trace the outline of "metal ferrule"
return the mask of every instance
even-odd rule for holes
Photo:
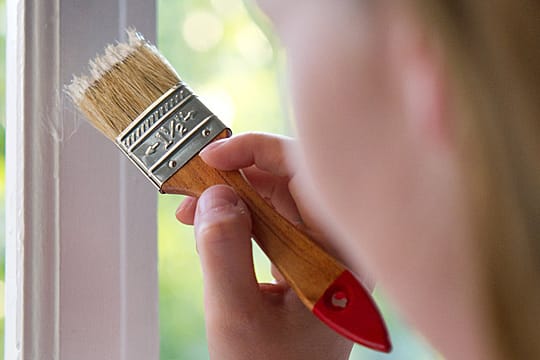
[[[115,142],[128,157],[152,182],[160,190],[163,184],[192,158],[196,155],[220,133],[227,128],[198,98],[185,83],[180,82],[152,104],[116,138]]]

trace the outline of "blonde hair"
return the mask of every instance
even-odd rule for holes
[[[413,0],[429,29],[440,38],[450,75],[460,119],[456,127],[463,156],[463,163],[469,180],[479,248],[482,256],[487,311],[492,322],[494,346],[500,359],[540,359],[540,218],[540,1],[534,0]]]

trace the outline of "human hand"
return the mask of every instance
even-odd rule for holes
[[[275,268],[271,268],[277,284],[258,284],[254,273],[251,246],[251,220],[248,209],[231,188],[222,185],[212,187],[203,193],[198,201],[193,198],[186,198],[177,211],[177,219],[186,224],[194,224],[198,251],[200,255],[204,280],[206,326],[210,354],[213,359],[347,359],[353,344],[333,332],[308,311]],[[210,165],[221,170],[243,169],[245,175],[255,189],[292,223],[300,226],[317,240],[324,240],[320,230],[312,226],[313,218],[302,202],[302,194],[294,173],[285,160],[287,150],[292,144],[292,139],[262,134],[246,134],[218,142],[201,153],[201,157]]]

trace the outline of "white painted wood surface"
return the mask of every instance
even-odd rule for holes
[[[122,37],[125,26],[135,26],[151,39],[155,36],[155,1],[121,0],[8,0],[7,121],[6,229],[6,359],[79,359],[157,359],[159,355],[156,230],[156,191],[120,154],[114,145],[83,121],[62,93],[62,86],[75,74],[85,69],[87,61],[109,42]]]

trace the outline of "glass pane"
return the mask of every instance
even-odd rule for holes
[[[276,76],[279,53],[271,37],[265,34],[253,21],[248,10],[241,0],[158,0],[158,44],[162,53],[167,57],[183,79],[196,91],[206,104],[236,133],[251,130],[286,133],[285,118],[280,105],[278,80]],[[174,212],[180,201],[181,197],[161,195],[159,199],[158,218],[161,359],[203,359],[207,357],[202,302],[202,280],[191,227],[182,226],[175,220]],[[256,260],[259,280],[270,281],[269,267],[260,251],[256,251]]]
[[[288,135],[286,92],[284,86],[283,55],[271,31],[264,23],[252,3],[240,0],[158,0],[158,46],[187,83],[201,96],[209,107],[237,133],[248,131],[263,131]],[[158,224],[161,358],[166,360],[179,359],[203,359],[208,357],[205,339],[202,299],[202,280],[191,227],[181,226],[175,219],[174,212],[180,201],[178,196],[160,196]],[[400,321],[384,300],[375,294],[390,328],[395,348],[391,355],[384,355],[356,346],[350,359],[433,359],[437,357],[417,336]],[[255,262],[260,282],[271,280],[268,263],[260,251],[256,250]]]

